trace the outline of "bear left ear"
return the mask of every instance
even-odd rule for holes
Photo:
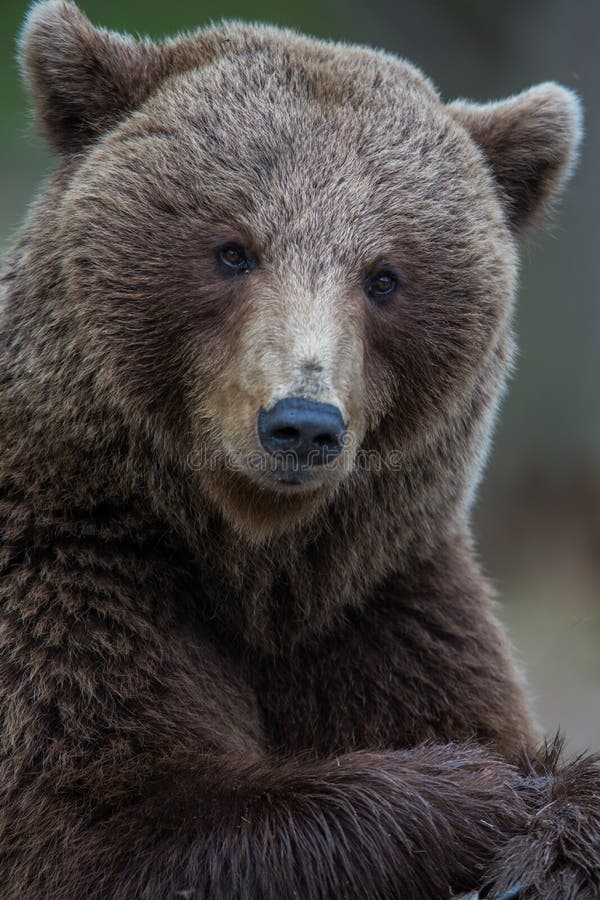
[[[95,28],[70,0],[48,0],[33,6],[26,20],[20,42],[20,60],[25,79],[30,90],[43,131],[50,144],[62,153],[78,152],[130,110],[135,109],[168,73],[173,62],[174,45],[160,47],[149,41],[137,41],[130,37]]]
[[[572,170],[582,134],[582,115],[580,101],[574,93],[555,83],[544,83],[505,101],[480,105],[459,101],[448,105],[447,110],[468,132],[484,153],[501,191],[507,212],[508,221],[513,231],[518,232],[545,209],[557,195]]]

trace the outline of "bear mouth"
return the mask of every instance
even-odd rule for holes
[[[282,494],[302,494],[316,492],[337,483],[339,479],[339,469],[337,472],[327,471],[329,467],[325,466],[305,466],[301,464],[288,463],[287,465],[264,465],[254,462],[245,468],[245,475],[260,489]]]
[[[288,492],[292,491],[313,490],[317,489],[322,486],[323,480],[315,470],[311,469],[305,470],[301,468],[287,468],[277,470],[267,473],[266,481],[268,482],[270,487]]]
[[[305,483],[305,479],[303,477],[300,473],[281,473],[275,480],[284,485],[293,486],[299,486]]]
[[[308,460],[298,454],[270,455],[257,451],[241,453],[228,449],[218,455],[222,465],[217,468],[224,475],[228,471],[261,492],[292,496],[335,490],[348,470],[347,466],[341,465],[340,457],[330,462]]]

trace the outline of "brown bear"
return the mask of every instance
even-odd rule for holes
[[[494,104],[445,103],[417,69],[386,53],[309,39],[276,28],[223,24],[158,45],[97,29],[67,0],[34,5],[21,38],[22,65],[42,129],[61,160],[3,266],[0,301],[0,896],[4,900],[80,900],[395,898],[421,900],[476,889],[494,898],[596,898],[600,896],[600,768],[593,757],[563,767],[555,752],[542,752],[521,681],[472,550],[468,516],[513,350],[511,323],[519,233],[554,199],[573,162],[580,130],[577,98],[553,83]]]

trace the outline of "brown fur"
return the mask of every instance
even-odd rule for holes
[[[515,234],[553,199],[571,164],[578,138],[577,101],[558,85],[545,85],[496,106],[444,105],[418,70],[384,53],[314,41],[277,29],[225,24],[158,46],[95,30],[72,4],[55,0],[33,7],[22,40],[22,60],[42,128],[63,159],[6,260],[0,298],[0,896],[5,900],[77,898],[439,898],[487,884],[492,898],[520,885],[523,897],[597,897],[599,767],[592,758],[561,770],[558,761],[535,761],[538,737],[510,651],[470,546],[468,515],[512,352],[511,314],[516,278]],[[291,393],[338,405],[353,438],[337,461],[297,491],[270,482],[255,427],[259,409]],[[388,305],[376,307],[363,293],[364,278],[380,258],[398,274],[399,292]],[[246,275],[228,279],[215,263],[218,247],[233,240],[252,249],[260,264]]]

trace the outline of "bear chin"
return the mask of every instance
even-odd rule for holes
[[[303,526],[317,514],[332,499],[339,488],[342,479],[313,479],[298,483],[285,482],[252,473],[229,471],[209,474],[203,481],[203,489],[209,501],[231,525],[253,542],[261,542]]]

